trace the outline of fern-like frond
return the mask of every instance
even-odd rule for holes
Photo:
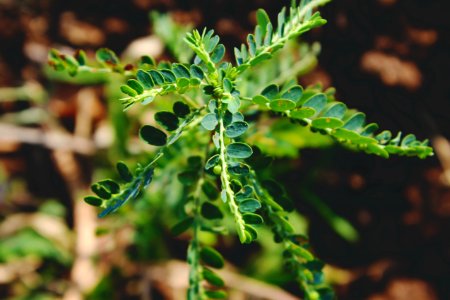
[[[216,64],[217,64],[223,59],[226,50],[224,45],[220,43],[220,39],[218,35],[215,35],[213,30],[206,31],[206,27],[201,34],[196,29],[191,33],[186,34],[185,41],[189,46],[196,54],[194,62],[195,64],[200,66],[209,74],[213,76],[213,79],[217,79],[218,76]]]
[[[311,13],[313,9],[330,1],[331,0],[315,0],[311,1],[302,1],[298,7],[295,0],[289,10],[289,15],[286,15],[286,7],[278,15],[276,29],[272,24],[268,15],[262,8],[257,11],[257,25],[253,34],[249,34],[247,38],[247,45],[242,44],[240,49],[235,48],[235,56],[238,67],[236,72],[241,73],[250,67],[255,65],[263,61],[270,59],[274,53],[283,47],[288,40],[295,38],[307,31],[325,24],[326,20],[321,17],[319,12]]]
[[[273,111],[285,114],[292,120],[304,126],[309,126],[313,132],[329,135],[339,142],[349,147],[386,158],[391,154],[407,156],[417,156],[421,158],[425,158],[433,155],[433,150],[428,145],[428,140],[418,141],[413,134],[404,135],[403,139],[401,131],[394,137],[391,132],[387,130],[377,133],[379,126],[375,123],[366,124],[366,117],[364,113],[351,111],[347,109],[346,105],[342,102],[336,101],[332,95],[323,93],[316,89],[312,88],[304,90],[301,86],[297,85],[286,88],[280,90],[278,85],[273,84],[266,87],[261,93],[252,99],[254,103],[267,108]]]
[[[160,64],[159,68],[147,69],[138,69],[136,73],[136,79],[133,78],[128,80],[126,84],[120,87],[121,91],[128,96],[121,99],[124,104],[124,109],[127,109],[135,103],[139,102],[142,104],[149,104],[156,98],[154,97],[165,95],[170,93],[185,94],[187,91],[200,86],[205,77],[201,68],[195,65],[191,65],[189,68],[182,64],[174,63],[176,64]],[[197,104],[191,102],[188,104],[198,107]]]
[[[152,161],[144,166],[138,165],[133,175],[127,166],[123,163],[119,162],[117,165],[117,170],[124,184],[120,184],[110,179],[103,180],[92,185],[91,189],[97,195],[85,197],[85,201],[89,204],[105,208],[98,216],[103,217],[116,211],[129,201],[136,199],[141,195],[144,189],[148,187],[152,180],[156,162],[164,155],[165,148],[175,143],[181,136],[184,131],[197,120],[199,121],[198,117],[202,109],[199,109],[187,114],[184,113],[190,108],[179,108],[180,101],[173,106],[176,114],[172,114],[176,118],[182,118],[183,122],[171,131],[174,131],[168,138],[164,132],[152,126],[146,125],[140,129],[140,137],[146,142],[153,145],[162,146]],[[171,122],[166,118],[161,117],[157,120],[160,125],[167,126]]]

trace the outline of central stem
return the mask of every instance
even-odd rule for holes
[[[219,134],[220,150],[221,172],[221,178],[222,186],[225,191],[230,209],[234,217],[237,228],[237,232],[241,243],[245,243],[246,239],[245,230],[245,223],[240,212],[237,204],[236,204],[233,189],[232,191],[228,173],[228,168],[226,159],[225,134],[225,129],[223,121],[223,113],[219,117]]]

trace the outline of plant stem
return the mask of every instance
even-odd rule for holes
[[[223,115],[220,115],[219,120],[219,135],[220,149],[221,173],[221,178],[222,186],[226,193],[228,201],[228,204],[233,215],[237,226],[237,232],[241,243],[245,243],[246,239],[245,230],[245,223],[240,212],[235,200],[234,193],[231,187],[228,174],[228,169],[225,152],[226,150],[225,146],[224,135],[225,130],[223,120]]]
[[[200,193],[202,184],[204,180],[203,176],[199,179],[194,195],[194,209],[193,236],[192,240],[188,249],[188,255],[190,267],[189,276],[189,290],[188,299],[202,299],[203,295],[203,288],[201,282],[203,279],[202,272],[202,268],[200,264],[200,248],[199,235],[201,223],[200,216]]]

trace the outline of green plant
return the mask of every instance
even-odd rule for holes
[[[333,88],[323,91],[320,85],[304,88],[297,84],[295,77],[306,67],[302,66],[279,82],[267,82],[259,94],[254,90],[262,83],[248,78],[259,64],[273,66],[276,54],[292,40],[312,29],[327,23],[314,9],[330,0],[292,1],[289,10],[284,9],[279,13],[276,28],[264,10],[257,10],[257,25],[253,34],[248,34],[247,43],[234,51],[236,65],[223,60],[226,50],[212,30],[194,31],[186,35],[185,41],[196,55],[193,64],[157,62],[146,55],[136,64],[123,64],[110,49],[98,49],[96,56],[100,66],[89,66],[85,53],[79,50],[73,57],[51,50],[48,62],[57,70],[66,70],[73,76],[84,72],[100,74],[117,73],[124,75],[128,81],[119,88],[126,96],[121,99],[126,110],[135,105],[146,105],[154,102],[156,98],[171,95],[179,97],[171,106],[154,114],[155,121],[164,131],[152,125],[143,125],[139,131],[140,138],[148,144],[160,148],[148,163],[137,165],[133,172],[123,161],[116,164],[122,183],[110,179],[102,180],[92,185],[92,191],[97,195],[85,197],[85,202],[103,208],[99,216],[103,217],[116,211],[127,202],[138,199],[153,180],[156,167],[171,165],[164,157],[175,160],[176,152],[186,159],[181,173],[178,166],[177,176],[183,187],[182,216],[172,229],[173,235],[179,235],[188,230],[192,230],[192,237],[188,250],[187,259],[190,267],[188,299],[226,298],[223,279],[211,269],[223,268],[224,260],[219,252],[201,242],[201,232],[226,233],[225,219],[231,216],[239,241],[244,244],[257,240],[259,226],[267,225],[271,228],[275,239],[283,248],[286,265],[303,290],[307,299],[326,299],[332,297],[332,293],[325,283],[322,271],[323,264],[312,253],[306,238],[295,231],[287,218],[294,207],[278,183],[261,178],[260,173],[270,162],[264,152],[246,142],[258,133],[258,119],[271,112],[296,124],[309,128],[313,133],[330,137],[347,148],[387,158],[392,154],[425,157],[433,154],[426,141],[419,141],[411,134],[404,136],[400,133],[393,137],[390,131],[377,132],[379,126],[374,123],[366,124],[364,113],[348,110],[344,103],[335,100]]]

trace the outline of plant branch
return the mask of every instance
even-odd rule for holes
[[[221,177],[222,187],[225,191],[227,198],[228,205],[234,217],[237,228],[237,233],[242,244],[246,242],[245,227],[245,223],[240,212],[237,204],[235,199],[235,195],[231,187],[228,172],[228,168],[227,164],[225,150],[226,152],[225,141],[225,129],[222,116],[220,116],[219,121],[219,136],[220,150],[221,172]]]

